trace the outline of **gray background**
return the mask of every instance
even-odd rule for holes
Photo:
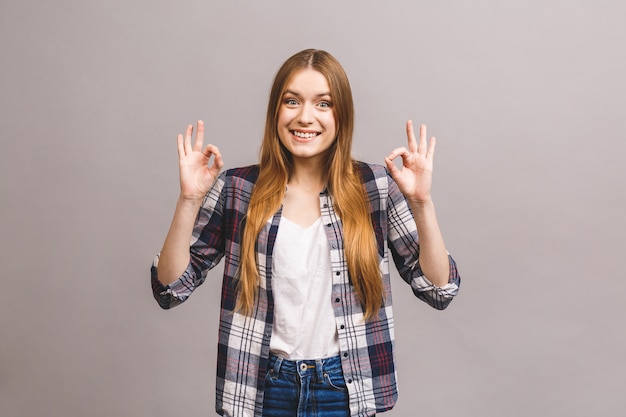
[[[256,162],[271,78],[289,55],[307,47],[327,49],[342,62],[352,82],[357,109],[355,157],[380,164],[391,149],[405,143],[404,121],[425,122],[438,138],[434,194],[447,245],[459,264],[463,279],[460,297],[443,313],[415,300],[396,274],[394,279],[400,400],[391,416],[622,416],[626,409],[626,351],[624,289],[624,185],[626,66],[626,7],[619,1],[496,0],[375,2],[335,0],[262,2],[110,0],[0,1],[0,156],[2,301],[0,305],[0,400],[2,416],[214,416],[214,384],[220,266],[184,306],[162,312],[151,297],[148,268],[166,233],[178,193],[175,135],[200,117],[205,120],[210,140],[221,147],[228,167]]]

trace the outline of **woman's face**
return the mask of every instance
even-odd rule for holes
[[[332,99],[327,81],[324,75],[313,69],[307,68],[295,72],[290,81],[282,98],[278,114],[278,135],[281,142],[293,156],[295,162],[320,158],[336,139],[337,132]]]

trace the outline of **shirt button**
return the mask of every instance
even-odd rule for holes
[[[335,301],[335,302],[339,303],[341,301],[340,298],[336,298]]]
[[[328,204],[324,204],[323,206],[324,208],[328,208]]]
[[[340,271],[336,271],[335,274],[335,275],[339,276],[340,275]]]
[[[340,329],[345,329],[345,325],[340,325]]]
[[[348,357],[348,353],[347,352],[343,354],[344,357]]]
[[[330,223],[329,223],[325,226],[330,227],[333,225]]]
[[[346,381],[351,384],[353,381],[351,378]]]

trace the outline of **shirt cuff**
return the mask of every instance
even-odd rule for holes
[[[188,298],[195,288],[193,277],[193,269],[190,262],[186,269],[180,277],[175,281],[167,285],[162,284],[158,279],[158,267],[159,255],[157,255],[152,263],[151,273],[153,292],[154,296],[163,308],[170,308],[183,302]]]
[[[421,292],[431,292],[436,294],[441,297],[446,299],[450,299],[454,297],[458,294],[459,288],[457,284],[453,282],[449,282],[441,287],[437,286],[433,284],[423,275],[413,279],[412,286],[416,291]]]

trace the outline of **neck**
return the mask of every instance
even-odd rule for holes
[[[303,161],[295,161],[289,177],[288,184],[294,186],[298,186],[313,191],[320,192],[323,188],[325,184],[325,177],[323,174],[323,169],[321,165],[318,161],[310,160]]]

